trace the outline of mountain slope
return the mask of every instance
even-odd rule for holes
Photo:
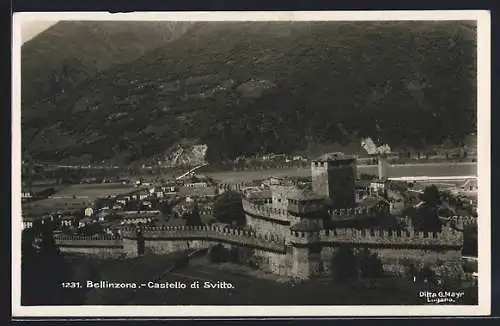
[[[23,114],[37,114],[38,106],[52,103],[53,99],[59,97],[65,92],[70,92],[82,81],[117,64],[128,62],[138,58],[148,51],[164,45],[181,35],[190,27],[191,23],[161,22],[131,22],[127,23],[108,21],[63,21],[56,24],[23,45],[21,63]]]
[[[475,30],[463,22],[421,23],[300,22],[290,23],[242,23],[196,23],[175,40],[132,61],[117,65],[94,76],[50,102],[50,114],[43,128],[36,128],[34,119],[23,119],[23,130],[37,130],[23,135],[23,145],[36,159],[51,160],[99,161],[108,159],[118,162],[127,162],[159,155],[179,141],[197,141],[208,144],[208,160],[219,160],[266,151],[289,152],[306,149],[311,143],[356,142],[360,136],[378,137],[393,147],[406,145],[417,147],[451,141],[458,142],[475,130],[476,109],[475,100]]]

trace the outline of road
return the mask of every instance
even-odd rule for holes
[[[477,163],[424,163],[418,164],[392,165],[387,169],[388,177],[394,178],[412,176],[460,176],[477,175]],[[291,168],[287,169],[273,169],[254,171],[230,171],[201,173],[213,178],[223,183],[239,183],[267,178],[273,176],[277,177],[292,176],[300,176],[305,177],[310,176],[310,168]],[[377,166],[358,165],[357,169],[359,174],[364,173],[377,175]]]

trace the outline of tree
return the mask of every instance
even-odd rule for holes
[[[357,278],[358,274],[358,265],[357,260],[354,254],[353,248],[349,246],[341,246],[336,254],[333,259],[331,268],[334,279],[338,281],[345,281],[353,278]]]
[[[242,205],[242,198],[240,193],[233,191],[229,191],[222,194],[218,195],[215,201],[213,209],[213,215],[219,222],[231,224],[241,225],[245,225],[245,216]]]
[[[440,193],[438,189],[435,185],[432,185],[425,188],[423,193],[421,196],[421,200],[425,202],[428,206],[437,206],[441,204]]]
[[[86,224],[85,226],[81,227],[77,230],[78,234],[85,236],[90,236],[98,234],[103,234],[104,232],[102,225],[96,222],[94,222],[92,223]]]
[[[383,270],[383,266],[377,254],[373,254],[366,248],[360,253],[359,257],[360,273],[362,278],[377,278],[383,276],[384,271]]]
[[[419,278],[423,280],[428,280],[426,281],[434,282],[436,278],[436,276],[435,272],[430,268],[431,267],[426,265],[420,270],[419,274]]]
[[[186,221],[186,225],[197,226],[195,225],[200,225],[202,224],[201,217],[199,211],[199,209],[197,205],[194,205],[190,211],[186,213],[183,217]]]
[[[419,231],[428,232],[441,232],[442,228],[442,223],[439,217],[438,211],[437,207],[428,206],[426,203],[413,211],[410,217],[413,226],[415,230]]]
[[[377,179],[377,176],[375,175],[365,173],[361,173],[359,179],[362,180],[368,180],[368,181],[372,180]]]
[[[209,261],[215,263],[219,263],[224,262],[228,260],[228,253],[226,249],[220,244],[217,244],[210,248],[209,249],[208,255]]]
[[[423,205],[413,210],[410,215],[411,221],[413,226],[416,230],[428,232],[440,232],[442,228],[442,223],[439,217],[439,205],[441,204],[441,200],[439,191],[435,185],[430,186],[425,188],[423,194],[419,197],[423,201]]]
[[[70,266],[57,247],[53,234],[53,226],[49,223],[45,223],[32,231],[23,232],[22,257],[22,303],[28,305],[58,305],[67,303],[71,293],[61,287],[61,283],[71,280],[71,271]],[[41,238],[38,252],[33,244],[37,237]]]
[[[464,240],[462,252],[464,255],[473,256],[477,257],[478,251],[478,234],[477,225],[468,225],[464,227]]]
[[[186,225],[200,225],[202,224],[198,206],[195,202],[191,201],[183,201],[185,202],[178,203],[172,210],[174,216],[180,219],[185,220]]]

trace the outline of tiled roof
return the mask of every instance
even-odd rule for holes
[[[180,196],[214,196],[216,188],[214,187],[208,186],[210,187],[202,187],[198,188],[194,187],[190,188],[191,187],[180,187],[179,192]]]
[[[267,190],[264,190],[260,191],[250,191],[246,192],[246,197],[249,199],[260,199],[271,198],[272,194],[271,191]]]
[[[323,199],[323,197],[309,189],[306,188],[290,187],[290,189],[286,194],[287,199],[300,200],[318,200]]]
[[[371,181],[369,180],[356,180],[355,183],[356,186],[359,187],[369,187],[371,183]]]
[[[364,199],[357,205],[364,207],[372,207],[378,204],[380,202],[385,200],[383,198],[375,197],[368,197]]]

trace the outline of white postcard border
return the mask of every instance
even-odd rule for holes
[[[12,79],[12,263],[12,317],[207,317],[240,317],[281,316],[285,317],[326,316],[473,316],[490,314],[491,304],[491,240],[490,227],[491,223],[490,196],[490,109],[491,105],[490,66],[490,12],[482,10],[461,11],[355,11],[335,12],[329,11],[283,12],[142,12],[131,13],[77,12],[15,13],[13,18]],[[23,23],[36,21],[53,22],[60,20],[79,20],[148,21],[161,20],[184,21],[357,21],[423,20],[430,21],[472,20],[477,22],[477,49],[478,149],[478,235],[479,304],[475,306],[281,306],[88,306],[20,306],[20,285],[21,211],[21,148],[20,144],[21,124],[21,78],[20,74],[22,35],[21,28]]]

